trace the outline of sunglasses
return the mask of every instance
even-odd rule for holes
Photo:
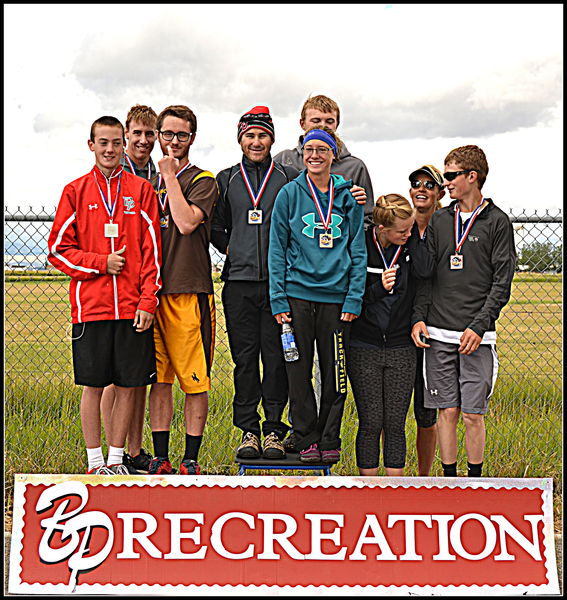
[[[467,170],[463,170],[455,172],[444,172],[443,176],[445,180],[450,182],[460,175],[468,173],[473,171],[477,172],[477,170],[475,169],[465,169]]]
[[[422,184],[426,189],[430,190],[433,190],[437,184],[434,182],[429,180],[425,181],[417,180],[412,180],[410,183],[412,188],[414,189],[418,189]]]

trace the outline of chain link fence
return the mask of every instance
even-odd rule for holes
[[[9,497],[14,473],[83,473],[86,463],[79,411],[81,389],[73,383],[70,335],[70,312],[68,296],[68,278],[51,267],[47,261],[47,239],[55,213],[30,209],[24,212],[19,208],[13,212],[5,211],[5,427],[6,487]],[[497,325],[500,365],[499,376],[486,420],[487,440],[484,475],[495,477],[554,477],[556,489],[561,489],[562,379],[562,213],[534,213],[509,214],[514,226],[518,260],[511,301],[504,309]],[[217,335],[212,375],[209,416],[200,458],[202,471],[211,474],[236,474],[234,451],[242,435],[232,424],[233,371],[220,296],[222,285],[219,277],[223,259],[211,246],[217,313]],[[357,474],[354,458],[354,443],[357,426],[356,408],[349,391],[342,428],[343,457],[333,472],[337,474]],[[171,438],[172,460],[178,461],[184,448],[183,395],[176,383],[174,387],[175,407]],[[411,407],[407,421],[408,444],[407,475],[418,474],[415,447],[415,423]],[[465,468],[463,427],[459,427],[459,467]],[[143,446],[152,452],[151,433],[146,421]],[[441,475],[440,463],[437,459],[432,475]]]

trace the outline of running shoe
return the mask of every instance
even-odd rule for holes
[[[138,470],[134,467],[133,460],[133,459],[128,453],[124,453],[123,458],[123,464],[126,468],[127,469],[129,474],[139,474]]]
[[[239,458],[260,458],[260,441],[258,437],[254,433],[250,432],[246,432],[241,443],[238,447],[236,451],[236,456]]]
[[[114,475],[114,474],[107,466],[103,464],[104,465],[87,470],[86,474],[93,475]]]
[[[265,437],[262,446],[262,457],[268,459],[284,459],[286,455],[283,445],[281,441],[275,432],[271,432],[268,436]]]
[[[184,459],[181,463],[179,470],[179,475],[200,475],[200,467],[198,463],[192,459]]]
[[[136,456],[131,457],[132,459],[132,465],[137,471],[148,472],[150,463],[153,457],[150,453],[146,452],[142,447],[140,453]]]
[[[113,473],[111,474],[120,475],[130,475],[130,473],[127,468],[124,464],[116,464],[112,465],[107,465],[108,469]]]
[[[334,463],[339,462],[341,449],[321,450],[321,459],[323,463]]]
[[[300,451],[300,461],[310,463],[317,463],[321,462],[321,454],[317,443],[314,443],[307,448]]]
[[[148,473],[151,474],[159,474],[163,475],[170,474],[175,474],[176,470],[172,466],[170,461],[166,458],[161,457],[157,457],[152,459],[150,463]]]

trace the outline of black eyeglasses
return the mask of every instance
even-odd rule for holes
[[[417,180],[412,180],[410,183],[412,188],[414,189],[418,189],[422,184],[426,189],[430,190],[433,190],[437,184],[434,182],[429,180],[425,181]]]
[[[189,140],[191,133],[185,132],[181,132],[163,131],[159,131],[165,141],[172,141],[176,136],[179,142],[185,142]]]
[[[468,173],[473,171],[477,172],[477,170],[475,169],[465,169],[467,170],[463,170],[455,172],[445,172],[443,175],[444,179],[450,182],[454,180],[457,176]]]

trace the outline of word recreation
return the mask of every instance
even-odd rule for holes
[[[550,561],[548,500],[542,501],[546,480],[529,480],[533,485],[514,488],[508,480],[491,480],[507,487],[477,489],[467,481],[425,486],[422,479],[387,478],[353,478],[198,477],[182,485],[177,477],[116,477],[92,484],[87,476],[50,476],[59,480],[50,486],[29,475],[35,482],[17,495],[26,503],[21,531],[14,532],[9,586],[15,591],[92,593],[97,590],[141,592],[175,584],[207,593],[216,586],[229,593],[238,586],[260,586],[293,587],[322,586],[330,590],[338,586],[361,586],[370,594],[393,586],[409,590],[459,589],[464,586],[502,586],[518,591],[551,591],[557,584],[557,575]]]

